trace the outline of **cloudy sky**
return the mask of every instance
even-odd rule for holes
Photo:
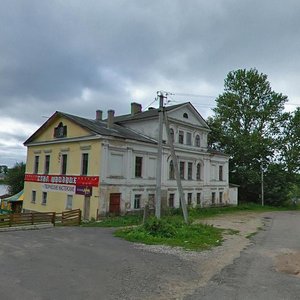
[[[300,1],[254,0],[114,0],[0,0],[0,164],[12,166],[17,162],[26,160],[26,150],[22,143],[57,110],[88,117],[94,118],[96,109],[114,109],[117,115],[129,112],[131,101],[140,102],[144,109],[155,100],[156,92],[161,90],[173,93],[169,98],[171,105],[190,100],[204,117],[211,115],[211,110],[214,106],[216,97],[223,92],[224,79],[229,71],[241,68],[256,68],[267,75],[273,89],[290,97],[286,110],[293,110],[300,102]],[[156,101],[151,106],[159,105]]]

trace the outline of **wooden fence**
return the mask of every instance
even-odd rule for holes
[[[81,224],[81,211],[80,209],[76,209],[76,210],[65,211],[60,214],[57,214],[56,220],[61,222],[61,224],[66,226],[79,225]]]
[[[28,225],[33,225],[47,223],[51,223],[55,226],[55,212],[49,212],[45,213],[37,212],[33,212],[31,213],[22,213],[8,214],[4,214],[0,215],[0,227],[25,226]]]
[[[76,225],[80,225],[81,221],[81,212],[80,208],[75,210],[67,211],[61,213],[49,212],[38,212],[24,213],[4,214],[0,214],[0,227],[24,226],[31,225],[43,224],[47,223],[51,223],[55,226],[56,222],[66,226]]]

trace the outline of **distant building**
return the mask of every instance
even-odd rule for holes
[[[60,212],[67,209],[79,208],[83,210],[83,215],[85,219],[93,218],[110,213],[125,213],[140,210],[147,201],[153,206],[155,201],[157,145],[158,133],[158,109],[151,109],[142,113],[140,104],[131,103],[131,113],[127,115],[115,116],[113,110],[108,111],[108,119],[102,120],[102,111],[96,111],[96,119],[88,119],[61,112],[57,112],[32,135],[24,144],[28,146],[23,209],[34,211],[53,211]],[[236,203],[237,195],[236,188],[229,193],[228,170],[228,155],[209,150],[207,146],[207,136],[210,130],[207,124],[190,102],[165,108],[169,120],[176,153],[179,163],[180,174],[187,204],[194,206],[198,205],[205,206],[229,203]],[[171,207],[179,207],[179,196],[174,175],[174,168],[170,153],[165,127],[163,133],[162,184],[162,204]]]

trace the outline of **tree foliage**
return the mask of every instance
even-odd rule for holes
[[[215,116],[207,120],[212,130],[212,134],[209,141],[211,146],[230,155],[230,181],[240,185],[239,193],[240,195],[240,200],[249,201],[257,201],[260,193],[261,167],[266,172],[270,164],[275,162],[279,159],[278,155],[280,154],[279,147],[282,136],[283,127],[288,118],[288,114],[283,112],[285,102],[287,101],[287,97],[272,90],[266,75],[258,72],[256,69],[240,69],[229,73],[225,79],[224,92],[216,100],[217,105],[214,110]]]
[[[24,187],[25,167],[27,166],[22,162],[18,163],[16,163],[13,168],[9,168],[7,172],[7,174],[5,178],[5,184],[8,185],[8,190],[9,194],[13,195],[21,191]]]

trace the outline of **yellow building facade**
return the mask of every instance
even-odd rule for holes
[[[99,137],[94,133],[75,122],[61,113],[57,112],[35,133],[24,143],[28,147],[27,156],[23,208],[25,211],[54,212],[60,212],[71,209],[82,209],[84,219],[96,218],[97,214],[99,195],[99,177],[101,150],[101,145],[99,141]]]

